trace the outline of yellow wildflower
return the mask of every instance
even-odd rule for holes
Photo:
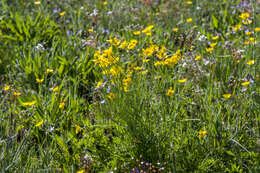
[[[212,43],[211,42],[210,47],[214,48],[217,44],[218,43]]]
[[[159,51],[158,51],[156,55],[157,55],[159,59],[161,59],[166,58],[167,54],[166,53],[166,47],[164,46],[163,45]]]
[[[93,33],[94,31],[94,29],[88,29],[88,32]]]
[[[205,130],[200,130],[199,133],[199,137],[200,139],[205,137],[207,133],[207,131]]]
[[[4,88],[4,91],[8,91],[11,87],[8,85],[7,84]]]
[[[136,71],[142,70],[143,68],[141,65],[140,67],[138,66],[134,68]]]
[[[250,17],[250,14],[248,13],[242,13],[239,17],[244,20]]]
[[[142,30],[142,33],[146,33],[151,31],[154,27],[154,25],[151,25]]]
[[[77,173],[84,173],[86,171],[82,170],[78,170],[80,171],[77,171]]]
[[[151,36],[152,35],[151,32],[147,32],[146,34],[145,32],[146,36]]]
[[[60,11],[59,15],[62,16],[65,14],[65,11],[61,12]]]
[[[59,105],[60,110],[62,108],[64,108],[65,104],[65,102],[61,102]]]
[[[187,80],[187,78],[182,79],[178,80],[179,83],[185,83]]]
[[[52,88],[53,93],[54,92],[57,92],[58,90],[58,86],[54,87],[56,88]]]
[[[38,127],[42,125],[43,124],[43,120],[42,120],[36,124],[35,127]]]
[[[37,83],[41,83],[45,80],[43,79],[36,78]]]
[[[102,80],[97,83],[96,88],[100,88],[98,87],[102,86],[103,83]]]
[[[166,64],[167,65],[171,67],[172,67],[176,64],[177,64],[181,57],[181,53],[180,50],[177,50],[176,53],[169,58],[168,58],[163,62],[160,64],[162,65]]]
[[[251,43],[256,43],[256,40],[252,37],[249,38],[249,39]]]
[[[164,62],[160,61],[156,61],[154,64],[154,66],[157,66],[155,67],[162,65],[164,65]]]
[[[247,62],[247,66],[248,64],[249,66],[254,64],[254,60],[251,60]]]
[[[130,50],[135,48],[138,41],[136,40],[131,40],[128,46],[129,51]]]
[[[260,31],[260,27],[256,27],[254,30],[256,31],[254,32],[259,32]]]
[[[140,74],[144,75],[148,73],[148,70],[145,70],[140,72],[142,73]]]
[[[249,41],[244,41],[244,44],[247,45],[249,44]]]
[[[146,63],[150,61],[150,59],[143,59],[143,63]]]
[[[125,41],[123,42],[122,42],[120,46],[117,48],[123,49],[129,44]]]
[[[37,103],[35,102],[37,101],[33,101],[29,102],[23,102],[22,105],[25,106],[31,106]]]
[[[76,125],[75,126],[75,133],[77,134],[82,130],[80,126]]]
[[[252,20],[247,20],[243,22],[244,25],[248,25],[252,23]]]
[[[196,57],[195,60],[196,61],[200,60],[201,58],[200,54],[199,56]]]
[[[217,36],[214,36],[213,35],[212,40],[217,40],[219,38],[218,34]]]
[[[192,18],[188,18],[187,20],[186,18],[186,22],[190,23],[191,21],[192,23]]]
[[[109,3],[107,1],[104,1],[103,5],[105,6]]]
[[[39,1],[35,1],[34,4],[36,5],[40,5],[42,3]]]
[[[115,38],[113,39],[107,40],[110,44],[114,46],[118,46],[119,45],[121,41]]]
[[[15,96],[20,96],[22,94],[19,92],[14,91],[13,94]]]
[[[47,74],[50,73],[54,72],[53,71],[53,70],[48,68],[46,71]]]
[[[244,82],[240,85],[245,86],[246,86],[250,84],[250,81],[246,81],[248,82]]]
[[[252,33],[253,32],[248,32],[248,31],[244,33],[247,35],[251,35]]]
[[[212,52],[213,50],[213,48],[211,46],[210,48],[206,48],[206,52]]]
[[[132,33],[135,35],[140,35],[141,32],[140,31],[136,31]]]
[[[186,1],[186,4],[191,5],[192,3],[192,1]]]
[[[241,25],[237,25],[233,27],[233,30],[236,31],[241,29]]]
[[[108,94],[107,97],[111,100],[113,100],[115,97],[116,96],[112,93]]]
[[[171,88],[173,87],[170,87],[165,95],[168,96],[172,97],[175,91]]]
[[[174,32],[178,32],[179,29],[177,28],[173,28],[173,30]]]
[[[227,99],[231,97],[231,94],[223,94],[222,96]]]

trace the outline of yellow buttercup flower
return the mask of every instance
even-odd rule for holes
[[[231,94],[223,94],[222,96],[227,99],[231,97]]]
[[[97,83],[96,88],[100,88],[98,87],[102,86],[103,83],[102,80]]]
[[[240,85],[245,86],[246,86],[250,84],[250,81],[246,81],[248,82],[244,82]]]
[[[42,120],[36,124],[35,127],[38,127],[42,125],[43,124],[43,120]]]
[[[116,96],[112,93],[108,94],[107,97],[111,100],[113,100],[115,97]]]
[[[47,74],[50,73],[54,72],[53,71],[53,70],[48,68],[46,71]]]
[[[179,83],[185,83],[187,80],[187,78],[182,79],[178,80]]]
[[[200,60],[201,58],[200,54],[199,56],[196,57],[195,60],[196,61]]]
[[[173,28],[173,30],[174,32],[178,32],[179,29],[177,28]]]
[[[140,35],[141,31],[136,31],[132,33],[135,35]]]
[[[22,105],[25,106],[31,106],[36,104],[36,101],[32,101],[30,102],[23,102]]]
[[[117,48],[123,49],[129,44],[125,41],[123,42],[122,42],[120,46]]]
[[[36,78],[37,83],[41,83],[45,80],[43,79]]]
[[[61,102],[59,105],[60,110],[61,109],[64,108],[65,104],[65,102]]]
[[[151,32],[147,32],[146,34],[145,32],[146,36],[151,36],[152,35]]]
[[[40,5],[42,3],[39,1],[35,1],[34,4],[36,5]]]
[[[62,16],[65,14],[65,11],[61,12],[60,11],[59,15]]]
[[[109,3],[107,1],[104,1],[103,5],[105,6]]]
[[[239,17],[244,20],[250,17],[250,14],[248,13],[242,13]]]
[[[247,62],[247,66],[248,64],[249,66],[254,64],[254,60],[251,60]]]
[[[187,20],[186,18],[186,22],[190,23],[191,21],[192,23],[192,18],[188,18]]]
[[[206,48],[206,52],[212,52],[213,50],[213,48],[211,46],[210,48]]]
[[[252,20],[247,20],[243,22],[244,25],[248,25],[252,23]]]
[[[143,68],[141,65],[140,67],[138,66],[134,68],[136,71],[142,70]]]
[[[8,91],[11,87],[8,85],[7,84],[4,88],[4,91]]]
[[[200,130],[199,133],[199,138],[201,139],[205,137],[207,133],[207,131],[205,130]]]
[[[146,33],[151,31],[154,27],[154,25],[151,25],[142,30],[142,33]]]
[[[75,133],[77,134],[82,130],[80,126],[76,125],[75,126]]]
[[[251,35],[253,33],[251,32],[245,32],[246,35]]]
[[[128,45],[128,49],[130,50],[135,48],[138,41],[136,40],[131,40],[129,44]]]
[[[216,40],[220,37],[218,36],[214,36],[213,35],[212,40]]]
[[[78,170],[80,171],[77,171],[77,173],[84,173],[86,171],[82,170]]]
[[[20,96],[22,94],[19,92],[14,91],[13,94],[15,96]]]
[[[171,88],[173,87],[170,87],[165,95],[168,96],[173,96],[173,95],[175,91]]]
[[[54,92],[57,92],[58,90],[58,86],[54,87],[56,88],[52,88],[53,93]]]
[[[218,43],[212,43],[211,42],[210,47],[214,48],[217,44]]]

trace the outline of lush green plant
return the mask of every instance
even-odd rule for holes
[[[146,0],[130,1],[126,0],[96,1],[89,0],[83,1],[68,0],[64,1],[10,1],[2,0],[0,4],[0,93],[0,171],[8,172],[131,172],[259,172],[259,118],[260,110],[259,45],[260,17],[258,13],[259,5],[258,1],[217,1],[213,0],[189,1]]]

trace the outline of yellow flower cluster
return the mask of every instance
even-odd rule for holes
[[[153,45],[151,45],[148,47],[144,49],[142,49],[143,55],[146,57],[151,57],[152,56],[154,52],[158,50],[158,46],[151,44]]]
[[[181,54],[180,50],[177,50],[175,54],[170,57],[165,59],[166,60],[160,61],[156,61],[154,64],[155,66],[166,65],[170,67],[173,67],[176,63],[177,65],[177,63],[180,59],[181,58]]]

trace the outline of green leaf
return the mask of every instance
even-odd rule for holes
[[[218,28],[218,21],[216,17],[212,14],[213,26],[216,28]]]

